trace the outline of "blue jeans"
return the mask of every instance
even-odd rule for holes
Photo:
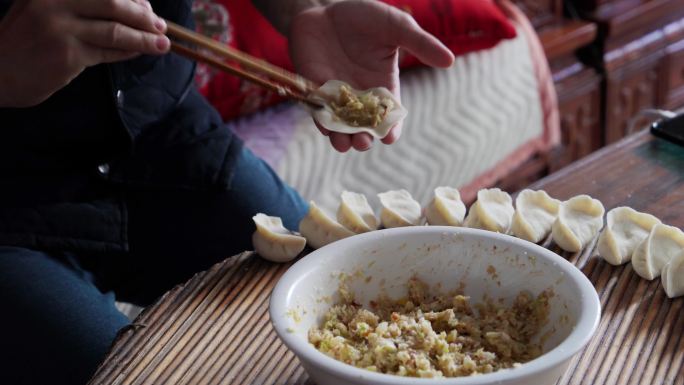
[[[231,190],[220,192],[151,189],[128,191],[129,239],[130,251],[126,253],[85,255],[0,246],[0,384],[33,385],[85,384],[104,357],[119,330],[129,324],[129,320],[114,307],[114,299],[145,306],[174,286],[227,257],[251,248],[251,233],[255,230],[251,217],[258,212],[282,217],[287,228],[295,229],[308,208],[297,192],[284,184],[267,165],[245,148],[238,158]]]

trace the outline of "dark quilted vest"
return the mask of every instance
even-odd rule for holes
[[[0,244],[52,250],[95,251],[125,251],[127,247],[125,192],[129,188],[229,189],[233,160],[241,144],[222,123],[218,115],[192,86],[194,63],[173,54],[158,57],[142,56],[129,61],[89,68],[64,88],[38,106],[19,109],[0,108]],[[191,1],[175,0],[153,1],[152,5],[158,15],[191,28]],[[0,0],[0,15],[4,15],[11,2]]]

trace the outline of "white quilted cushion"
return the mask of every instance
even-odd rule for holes
[[[296,130],[289,141],[283,156],[275,165],[278,173],[307,199],[312,199],[330,210],[336,209],[341,191],[346,190],[365,193],[377,208],[378,202],[375,195],[385,190],[403,188],[409,190],[417,200],[424,204],[428,202],[434,188],[439,185],[464,186],[494,167],[515,150],[543,133],[543,124],[539,93],[528,46],[522,33],[517,38],[502,43],[492,49],[458,57],[454,66],[447,70],[422,69],[402,74],[402,100],[409,111],[401,139],[390,147],[377,142],[372,150],[364,153],[352,152],[341,154],[334,151],[326,138],[319,134],[305,111],[301,110],[295,113]]]

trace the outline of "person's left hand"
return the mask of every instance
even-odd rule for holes
[[[359,0],[346,0],[324,7],[314,7],[301,12],[293,19],[290,32],[290,48],[292,60],[299,73],[317,83],[323,83],[331,79],[337,79],[350,83],[354,88],[363,89],[381,86],[386,87],[400,100],[398,49],[403,48],[428,65],[438,67],[448,67],[454,62],[454,56],[441,42],[418,26],[414,19],[405,12],[380,2]],[[368,133],[350,135],[330,131],[316,123],[321,132],[329,138],[333,148],[344,153],[352,147],[361,152],[371,147],[373,139]],[[386,144],[392,144],[401,134],[401,122],[381,141]]]

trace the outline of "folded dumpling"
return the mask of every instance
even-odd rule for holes
[[[365,196],[366,195],[347,191],[341,193],[341,202],[337,212],[337,221],[348,229],[355,233],[361,233],[376,230],[378,226],[378,221],[372,209]]]
[[[514,210],[511,196],[507,193],[498,188],[484,189],[477,192],[477,200],[470,208],[470,210],[464,222],[464,226],[472,228],[476,228],[503,233],[507,233],[511,225]]]
[[[605,210],[601,202],[586,195],[578,195],[560,204],[558,216],[552,226],[552,235],[554,242],[564,250],[572,252],[577,252],[581,250],[596,236],[603,226],[603,217]]]
[[[662,278],[661,278],[663,287],[668,297],[672,298],[684,295],[684,250],[671,259],[662,269]]]
[[[311,200],[307,215],[302,220],[299,225],[299,232],[305,237],[308,244],[313,248],[319,248],[335,241],[354,235],[354,233],[337,222],[328,215]]]
[[[661,223],[659,219],[650,214],[638,212],[632,208],[626,207],[618,207],[611,210],[607,213],[606,226],[599,237],[598,244],[598,249],[599,255],[612,265],[619,265],[627,262],[631,260],[635,249],[643,240],[647,238],[652,228],[657,224]]]
[[[380,216],[382,227],[387,228],[410,226],[421,225],[422,209],[420,204],[414,200],[408,191],[402,189],[400,190],[394,190],[378,194],[382,207]]]
[[[407,112],[400,102],[387,88],[379,87],[366,90],[355,90],[347,83],[337,80],[330,80],[318,89],[313,99],[321,103],[324,107],[312,111],[313,118],[323,126],[332,131],[350,134],[365,132],[377,138],[384,138],[394,126],[406,116]]]
[[[525,189],[518,194],[515,201],[516,205],[511,227],[511,233],[517,237],[535,243],[542,241],[551,231],[552,225],[557,217],[561,201],[551,197],[543,190],[536,191]]]
[[[262,213],[258,213],[252,218],[256,226],[256,230],[253,234],[252,239],[254,249],[261,257],[274,262],[286,262],[293,259],[302,252],[306,244],[306,239],[291,232],[284,227],[281,218],[266,215]]]
[[[675,256],[684,250],[684,233],[678,228],[661,224],[656,224],[652,228],[648,236],[639,243],[632,256],[632,263],[634,271],[640,276],[646,279],[651,280],[659,276],[664,266]]]
[[[466,212],[466,208],[461,198],[459,191],[455,188],[442,186],[444,187],[437,187],[434,191],[434,196],[425,213],[428,225],[461,226]]]

